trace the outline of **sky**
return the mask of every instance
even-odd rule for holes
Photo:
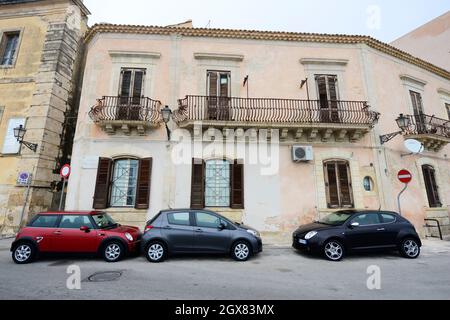
[[[236,29],[345,34],[369,35],[384,42],[390,42],[450,10],[450,0],[84,0],[85,4],[92,13],[89,24],[104,22],[122,24],[157,25],[165,26],[182,22],[192,18],[194,27],[229,28]]]

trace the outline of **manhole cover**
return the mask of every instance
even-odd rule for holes
[[[88,277],[88,281],[93,282],[103,282],[114,281],[118,279],[122,276],[122,272],[114,271],[110,272],[102,272],[96,273]]]

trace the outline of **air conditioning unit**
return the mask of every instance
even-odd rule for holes
[[[292,151],[293,161],[296,162],[303,162],[310,161],[314,160],[313,151],[313,147],[309,146],[293,146]]]

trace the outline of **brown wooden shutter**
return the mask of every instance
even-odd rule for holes
[[[111,176],[112,166],[112,159],[106,158],[100,158],[99,161],[97,175],[95,191],[94,195],[93,208],[96,209],[105,209],[108,207],[109,197],[109,192]]]
[[[440,201],[439,193],[435,175],[435,169],[428,165],[425,165],[421,168],[423,169],[423,173],[425,184],[427,194],[430,208],[442,207],[442,203]]]
[[[138,178],[136,195],[136,199],[135,208],[138,209],[148,209],[150,204],[151,177],[152,173],[152,158],[146,158],[144,159],[140,159],[139,164]]]
[[[204,209],[205,205],[204,198],[205,200],[204,191],[204,183],[205,165],[203,160],[199,159],[193,159],[192,166],[191,189],[191,209]]]
[[[231,183],[231,207],[234,209],[244,209],[244,164],[239,162],[238,160],[235,160],[234,164],[230,165],[232,166],[231,175],[232,180]]]
[[[208,91],[209,89],[208,95],[211,97],[217,97],[218,95],[217,85],[218,81],[218,76],[217,72],[211,71],[209,71],[208,74]]]
[[[130,91],[131,82],[132,78],[132,74],[131,70],[122,70],[121,75],[121,80],[120,91],[119,95],[122,97],[126,98],[130,97],[131,92]]]
[[[350,173],[350,167],[348,162],[340,162],[337,164],[339,181],[340,197],[340,207],[354,207],[353,200],[352,187]]]
[[[328,108],[328,95],[326,81],[326,76],[321,75],[317,75],[319,76],[316,76],[316,80],[318,92],[318,96],[320,103],[320,107],[323,108]]]
[[[324,164],[325,182],[327,198],[327,202],[328,208],[338,208],[340,205],[338,189],[337,175],[336,168],[336,164],[333,162],[328,162]]]

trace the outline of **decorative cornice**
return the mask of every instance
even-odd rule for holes
[[[354,35],[321,34],[305,33],[283,32],[242,30],[199,28],[170,27],[150,26],[124,25],[107,24],[97,24],[90,28],[85,37],[85,41],[88,42],[98,33],[120,33],[143,34],[169,35],[176,34],[187,37],[206,37],[255,40],[281,41],[302,42],[328,43],[345,44],[364,44],[379,51],[426,70],[444,78],[450,81],[450,72],[385,43],[368,36]]]
[[[425,81],[420,79],[413,76],[412,76],[405,74],[401,74],[400,77],[401,80],[405,82],[413,83],[420,86],[424,86],[428,83]]]
[[[236,61],[240,62],[244,60],[244,56],[243,55],[229,54],[209,53],[194,53],[194,58],[198,60],[219,60],[232,61]]]
[[[316,58],[302,58],[301,60],[300,58],[300,63],[304,65],[328,65],[345,66],[348,64],[349,60],[345,59],[336,59]]]
[[[450,90],[448,90],[444,88],[440,88],[437,90],[438,94],[442,95],[446,95],[446,96],[450,97]]]
[[[152,59],[158,59],[162,56],[161,55],[160,53],[152,52],[130,51],[117,51],[111,50],[110,52],[109,50],[109,55],[114,58],[120,58],[124,57],[131,58]]]

